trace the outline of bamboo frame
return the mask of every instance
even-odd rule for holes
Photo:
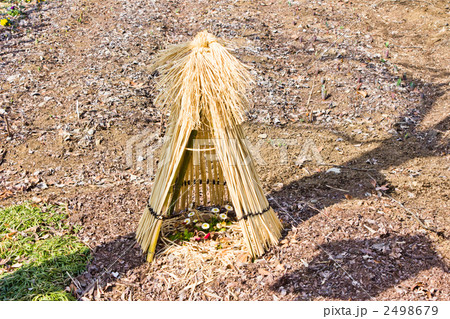
[[[245,93],[251,79],[247,69],[222,46],[215,37],[206,32],[201,32],[190,42],[170,47],[166,50],[159,53],[155,60],[155,67],[161,75],[158,85],[160,93],[154,102],[169,108],[171,112],[167,133],[169,137],[163,147],[161,160],[162,164],[157,173],[152,193],[137,229],[136,236],[149,261],[153,259],[160,230],[164,219],[170,217],[174,211],[181,211],[189,208],[193,203],[214,206],[229,202],[233,204],[249,253],[254,257],[260,256],[272,245],[277,244],[281,235],[282,225],[264,195],[253,161],[245,142],[245,137],[241,124],[244,120],[244,111],[248,103]],[[206,145],[194,148],[196,138],[209,141]],[[212,161],[213,154],[218,160]]]

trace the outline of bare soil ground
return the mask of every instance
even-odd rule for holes
[[[13,27],[0,28],[0,101],[10,125],[11,137],[7,132],[5,117],[0,119],[0,206],[29,201],[67,204],[72,222],[85,225],[80,237],[92,250],[94,259],[79,279],[78,298],[103,300],[450,300],[450,237],[449,210],[450,188],[449,121],[449,2],[436,0],[422,1],[195,1],[89,0],[77,2],[66,0],[44,2],[39,10],[29,5],[27,17]],[[250,96],[254,102],[245,129],[254,148],[261,179],[269,200],[286,226],[282,242],[253,263],[238,251],[228,262],[208,256],[207,243],[200,243],[193,254],[184,254],[186,248],[161,246],[155,263],[147,264],[133,238],[142,210],[151,191],[154,174],[149,164],[156,164],[156,157],[141,150],[156,149],[159,135],[164,132],[164,114],[153,105],[154,75],[149,71],[153,54],[169,44],[185,41],[205,29],[228,41],[237,57],[251,68],[256,82]],[[305,153],[311,155],[309,161],[299,161]]]

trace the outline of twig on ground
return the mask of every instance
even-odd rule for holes
[[[344,192],[349,192],[351,191],[339,188],[333,187],[329,185],[324,185],[327,187],[331,189],[332,189]]]
[[[2,114],[5,122],[6,124],[6,128],[8,135],[8,136],[12,136],[12,132],[11,131],[9,122],[6,111],[4,109],[0,109],[0,114]]]
[[[6,150],[2,149],[0,149],[0,165],[3,163],[6,152]]]
[[[377,171],[376,169],[372,169],[356,168],[345,166],[332,164],[326,163],[322,163],[318,165],[321,166],[330,166],[338,168],[353,170],[358,171]]]
[[[79,106],[79,102],[77,99],[76,104],[76,110],[77,118],[80,119]]]
[[[70,274],[70,273],[66,271],[66,273],[70,278],[72,282],[75,286],[77,289],[81,289],[81,287],[79,281],[73,278]]]
[[[315,79],[313,79],[313,83],[312,84],[311,89],[306,106],[307,110],[310,103],[314,87],[315,81]],[[312,114],[312,106],[308,111],[309,118],[309,122],[312,122],[313,119]]]

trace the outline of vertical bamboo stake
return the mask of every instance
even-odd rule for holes
[[[223,187],[222,182],[222,178],[220,175],[220,166],[218,161],[216,159],[215,166],[215,171],[217,180],[216,181],[218,193],[218,205],[223,206],[223,191],[222,193]]]
[[[206,185],[207,179],[207,175],[205,169],[206,165],[205,156],[204,152],[201,152],[200,155],[200,166],[201,172],[202,188],[203,206],[206,206],[208,201],[207,194],[207,183]]]
[[[193,162],[193,155],[195,154],[192,154],[189,166],[189,171],[188,188],[187,192],[188,196],[188,202],[187,204],[189,208],[191,204],[195,202],[194,193],[195,187],[193,183],[194,183],[194,176],[193,171],[194,173],[193,167],[194,169]],[[194,151],[191,152],[194,153]]]
[[[183,193],[185,197],[185,204],[184,208],[188,208],[190,203],[190,174],[191,160],[188,165],[188,166],[185,177],[185,181],[184,185],[185,185],[184,193]],[[188,151],[192,154],[194,153],[192,151]]]
[[[211,170],[213,182],[212,185],[214,197],[214,203],[215,205],[219,205],[218,187],[217,183],[218,177],[216,173],[217,160],[216,155],[217,155],[215,150],[212,150],[211,153]],[[211,139],[211,145],[214,145],[213,141]]]
[[[180,210],[183,210],[186,206],[185,196],[185,191],[186,187],[185,184],[185,180],[183,180],[182,185],[180,190],[180,194],[179,199],[181,204],[180,205]]]
[[[207,166],[208,182],[209,198],[211,207],[213,204],[214,206],[214,191],[212,187],[212,182],[213,178],[211,166],[211,151],[206,151],[206,160]],[[210,137],[208,133],[207,137],[208,139],[208,147],[210,147]]]
[[[153,238],[152,236],[151,242],[147,255],[147,261],[150,262],[153,260],[157,243],[157,239],[159,235],[162,224],[162,220],[158,220],[156,223],[156,229],[153,233]]]
[[[199,171],[198,160],[197,162],[193,164],[198,164],[196,165],[195,166],[195,205],[198,206],[200,205],[199,186],[199,181],[200,177],[199,175]],[[197,157],[199,152],[200,151],[197,151]]]
[[[181,187],[182,186],[188,165],[192,156],[192,152],[190,151],[184,150],[183,158],[182,158],[179,172],[178,177],[175,183],[173,195],[171,201],[168,212],[168,216],[171,216],[174,210],[176,200],[178,199]],[[191,134],[187,143],[187,148],[192,148],[194,139],[197,134],[197,130],[192,130]]]

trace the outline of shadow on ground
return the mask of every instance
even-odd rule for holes
[[[122,277],[127,276],[131,270],[140,266],[146,262],[141,250],[135,239],[135,233],[131,233],[125,236],[120,236],[109,242],[98,246],[94,248],[92,253],[93,257],[92,261],[85,272],[76,278],[80,289],[77,290],[76,294],[78,298],[84,297],[97,299],[105,291],[111,288],[113,283]]]
[[[83,272],[89,259],[89,251],[86,247],[74,253],[63,255],[48,259],[38,264],[34,262],[22,266],[13,272],[7,274],[0,279],[0,300],[6,301],[27,300],[57,300],[61,301],[68,300],[76,300],[70,291],[65,289],[70,286],[73,278]]]
[[[286,222],[296,224],[304,221],[319,213],[321,209],[339,203],[349,195],[353,198],[366,198],[366,193],[375,193],[375,188],[387,183],[385,175],[380,171],[392,167],[396,167],[415,158],[423,158],[433,156],[441,156],[448,153],[450,149],[450,140],[445,137],[445,132],[450,131],[450,116],[446,117],[430,128],[425,130],[417,129],[426,115],[430,113],[436,100],[445,94],[445,88],[448,84],[426,85],[420,82],[420,87],[428,87],[427,97],[414,108],[407,109],[402,116],[398,117],[394,125],[396,133],[386,139],[381,141],[379,146],[374,149],[346,162],[341,163],[342,168],[340,174],[331,174],[323,171],[307,176],[283,186],[280,190],[270,192],[267,196],[272,205]],[[350,143],[361,143],[340,132],[339,137]],[[297,204],[308,202],[313,199],[318,201],[315,208],[310,205],[303,206]],[[396,185],[390,185],[390,192],[394,189]],[[340,191],[336,189],[342,189],[347,191]]]
[[[369,300],[386,290],[396,286],[401,282],[415,276],[422,271],[434,268],[442,268],[445,273],[449,271],[448,266],[436,253],[430,240],[425,235],[403,236],[393,236],[388,234],[382,238],[346,240],[336,241],[320,245],[317,249],[321,252],[308,265],[290,271],[276,281],[271,288],[278,291],[281,287],[293,295],[293,299],[304,300],[319,298],[347,300]],[[430,300],[446,282],[426,282],[424,283],[415,283],[411,286],[398,288],[400,293],[405,293],[412,290]]]

